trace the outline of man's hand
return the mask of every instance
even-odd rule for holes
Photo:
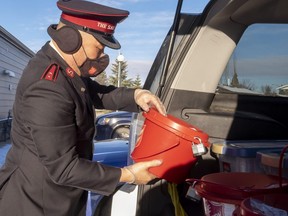
[[[135,102],[145,111],[148,112],[150,108],[150,107],[155,106],[159,113],[163,114],[161,115],[166,115],[166,110],[164,106],[158,97],[150,92],[150,91],[142,89],[136,89],[134,95]]]
[[[143,162],[139,162],[132,165],[121,168],[121,175],[120,182],[126,182],[132,184],[146,184],[151,181],[158,177],[148,171],[150,167],[160,166],[162,163],[162,161],[158,160],[150,160],[152,161]]]

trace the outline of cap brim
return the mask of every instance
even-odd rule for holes
[[[89,32],[91,34],[101,43],[106,46],[113,49],[120,49],[121,47],[120,43],[117,41],[113,35],[105,35]]]
[[[61,18],[60,21],[66,25],[75,27],[77,29],[81,31],[85,32],[94,36],[99,42],[108,47],[114,49],[120,49],[121,47],[120,43],[118,42],[112,34],[105,34],[101,32],[98,32],[95,30],[87,28],[84,27],[73,23]]]

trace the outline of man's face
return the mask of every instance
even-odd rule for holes
[[[105,46],[98,41],[94,36],[88,33],[80,31],[80,33],[82,37],[83,42],[83,46],[87,55],[88,58],[92,59],[96,59],[100,57],[104,52]]]
[[[82,49],[78,50],[83,53],[82,54],[82,58],[83,62],[80,64],[79,68],[81,75],[81,76],[90,77],[94,77],[98,75],[106,69],[109,63],[109,56],[106,54],[104,54],[104,50],[105,46],[100,43],[97,39],[95,39],[93,35],[83,32],[81,32],[82,40]]]

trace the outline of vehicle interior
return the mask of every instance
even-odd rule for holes
[[[202,13],[197,14],[181,13],[181,1],[179,1],[176,11],[173,25],[169,31],[155,59],[145,83],[144,88],[150,90],[158,95],[164,103],[168,113],[202,129],[209,135],[211,143],[237,140],[246,141],[263,141],[288,140],[288,114],[288,99],[285,88],[281,94],[277,91],[288,82],[287,60],[288,54],[288,39],[282,39],[281,34],[285,35],[288,31],[288,0],[211,0],[207,5]],[[135,215],[140,216],[176,215],[175,208],[167,191],[167,182],[161,180],[154,184],[136,187],[137,198],[121,202],[135,205]],[[199,178],[208,173],[219,172],[219,164],[216,158],[209,152],[200,158],[187,177]],[[198,216],[204,215],[202,204],[186,199],[187,185],[184,183],[177,186],[180,201],[187,214]],[[143,117],[141,113],[133,117],[130,133],[130,148],[132,153],[143,122]],[[263,82],[258,85],[260,79],[272,81],[272,76],[281,78],[273,92],[269,87],[276,84]],[[276,54],[273,47],[265,47],[268,45],[273,46],[273,42],[279,42],[279,46],[283,52]],[[231,85],[232,76],[238,75],[241,85]],[[246,36],[253,36],[253,43],[249,45],[246,44]],[[242,58],[241,43],[246,49],[247,56]],[[249,68],[248,62],[253,60],[255,64]],[[274,60],[268,67],[268,57]],[[263,64],[260,68],[258,60],[262,58]],[[264,57],[264,47],[268,54]],[[251,57],[255,52],[259,57]],[[276,37],[272,37],[270,33],[275,33]],[[252,76],[257,81],[250,81]],[[268,41],[263,39],[265,33]],[[259,34],[254,36],[257,29]],[[226,77],[230,72],[230,79]],[[262,30],[266,27],[266,33]],[[241,77],[250,78],[245,80]],[[239,53],[236,52],[239,46]],[[253,50],[248,50],[249,46]],[[270,68],[270,73],[266,72]]]

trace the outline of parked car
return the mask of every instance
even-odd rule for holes
[[[208,134],[210,143],[221,143],[237,141],[245,142],[248,146],[254,142],[268,141],[272,144],[278,140],[288,140],[288,99],[287,95],[288,69],[288,0],[210,0],[202,13],[192,14],[187,12],[186,8],[181,8],[182,1],[179,1],[173,24],[162,44],[143,87],[158,95],[165,105],[168,113],[201,129]],[[131,186],[128,191],[126,184],[111,196],[112,201],[101,206],[102,210],[100,215],[133,215],[142,216],[175,215],[175,209],[167,188],[168,182],[163,180],[149,185]],[[219,162],[210,152],[200,157],[197,163],[186,178],[200,178],[205,175],[219,172]],[[203,206],[201,202],[195,202],[186,198],[188,185],[184,183],[177,185],[179,200],[187,215],[204,216]],[[143,124],[143,117],[141,113],[132,115],[129,154],[133,151]],[[182,155],[174,155],[176,159]]]
[[[116,112],[112,112],[100,115],[96,120],[96,131],[95,140],[100,140],[111,139],[120,138],[129,139],[130,127],[132,113],[131,112],[121,111],[114,111]]]
[[[112,166],[121,167],[123,167],[127,165],[128,151],[128,140],[126,139],[106,139],[108,140],[96,141],[94,142],[93,161],[97,161],[104,164]]]

